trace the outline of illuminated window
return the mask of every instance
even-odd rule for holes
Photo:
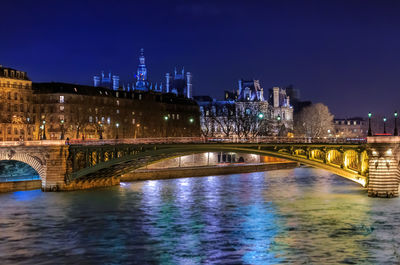
[[[179,121],[180,116],[179,118],[179,113],[178,115],[177,113],[176,117]]]
[[[60,96],[60,103],[64,103],[64,96]]]
[[[60,111],[64,111],[64,105],[60,105]]]
[[[132,119],[132,124],[135,124],[135,119]]]
[[[121,105],[120,104],[119,100],[116,101],[117,106]]]
[[[118,110],[117,108],[116,113],[119,114],[119,109]]]
[[[91,116],[89,116],[89,122],[92,123],[93,121],[93,117]]]

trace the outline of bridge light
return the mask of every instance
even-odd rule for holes
[[[263,113],[259,113],[258,116],[259,119],[263,119],[264,118],[264,114]]]

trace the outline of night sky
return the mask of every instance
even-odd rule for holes
[[[400,1],[211,1],[99,1],[1,1],[0,45],[0,64],[26,71],[34,82],[49,81],[60,81],[92,85],[92,76],[104,70],[119,74],[122,82],[132,81],[137,66],[139,49],[144,47],[150,81],[161,83],[166,73],[182,66],[193,74],[194,95],[209,95],[222,98],[224,90],[237,89],[237,79],[259,79],[264,90],[274,86],[285,86],[292,84],[301,91],[301,99],[325,103],[336,117],[366,116],[367,111],[389,116],[396,109],[400,110]]]

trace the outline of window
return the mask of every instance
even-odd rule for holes
[[[93,117],[91,116],[89,116],[89,122],[92,123],[93,121]]]
[[[119,109],[118,110],[117,108],[116,113],[119,114]]]
[[[9,134],[10,136],[11,132],[11,128],[9,126],[7,129],[7,134]]]
[[[64,103],[64,96],[60,96],[60,100],[59,98],[60,102],[60,103]]]
[[[60,105],[60,107],[59,105],[60,111],[64,111],[64,105]]]
[[[132,119],[132,124],[135,124],[135,119]]]
[[[116,103],[117,106],[121,105],[120,104],[119,100],[117,100]]]
[[[176,117],[179,121],[180,116],[179,118],[179,113],[178,115],[177,113]]]
[[[17,100],[18,98],[18,94],[16,93],[14,93],[14,100]]]
[[[140,101],[142,99],[142,95],[140,93],[138,98],[139,98]]]
[[[175,114],[172,114],[172,119],[175,119]]]
[[[18,129],[16,128],[14,128],[14,134],[17,135],[18,133]]]

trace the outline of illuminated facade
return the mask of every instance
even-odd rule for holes
[[[93,79],[94,83],[94,87],[102,87],[114,90],[118,90],[119,88],[119,76],[110,74],[109,72],[108,78],[102,71],[102,74],[99,76],[94,76]]]
[[[192,76],[190,72],[185,72],[184,68],[183,67],[181,72],[178,72],[176,68],[175,67],[174,75],[169,74],[171,73],[166,73],[165,79],[166,78],[165,92],[168,93],[173,93],[177,95],[189,98],[193,98],[192,85]]]
[[[0,141],[34,140],[37,133],[34,123],[35,121],[35,114],[31,104],[32,98],[32,83],[28,77],[26,72],[4,67],[0,65]]]
[[[246,137],[253,137],[271,135],[275,135],[286,136],[293,128],[293,109],[290,103],[290,99],[285,90],[278,87],[271,88],[269,100],[264,99],[264,92],[258,80],[252,80],[248,81],[242,80],[238,80],[239,88],[234,92],[224,91],[225,100],[221,101],[214,100],[209,97],[194,97],[200,106],[202,131],[204,135],[231,137],[229,136]]]

